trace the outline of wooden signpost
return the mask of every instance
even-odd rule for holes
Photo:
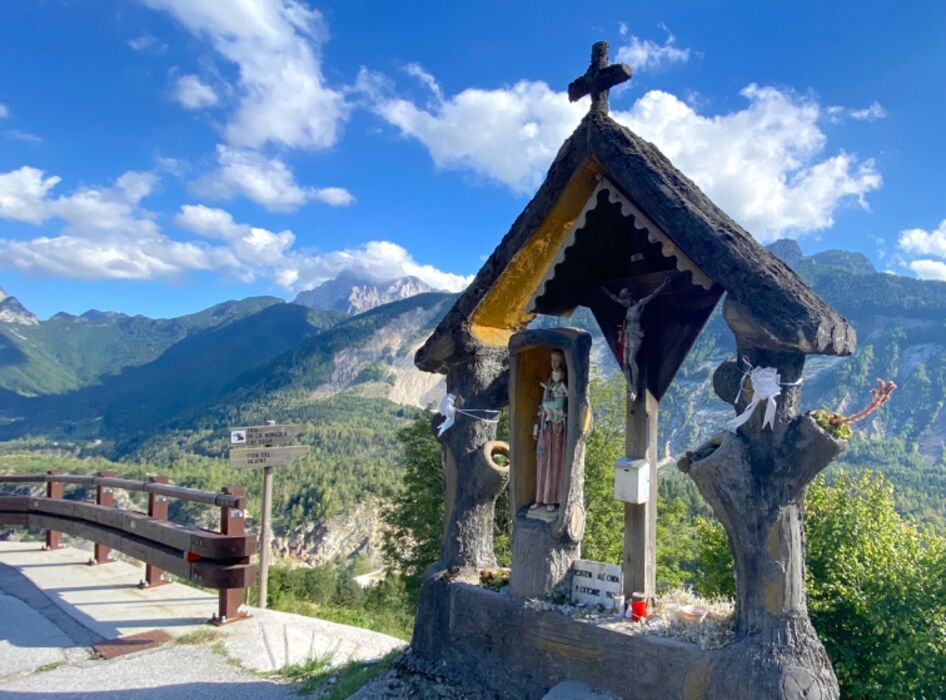
[[[270,421],[266,425],[235,428],[230,429],[230,446],[229,459],[231,468],[238,469],[263,468],[263,488],[260,545],[258,607],[266,608],[268,570],[271,541],[271,516],[273,471],[274,467],[286,466],[309,452],[309,446],[289,444],[305,433],[305,426],[296,424],[280,424]]]

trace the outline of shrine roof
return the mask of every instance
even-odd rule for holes
[[[591,111],[562,146],[542,185],[458,300],[415,356],[415,365],[426,371],[445,372],[447,366],[481,347],[504,347],[510,335],[524,327],[534,316],[535,296],[565,245],[570,231],[584,224],[584,216],[604,178],[649,225],[692,266],[709,278],[741,311],[738,333],[753,344],[773,350],[844,356],[854,351],[857,335],[846,320],[818,296],[795,273],[710,200],[653,145],[599,111]]]

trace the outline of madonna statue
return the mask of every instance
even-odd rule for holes
[[[553,350],[551,356],[551,376],[547,383],[541,383],[543,390],[543,396],[538,413],[538,422],[535,428],[535,434],[537,438],[536,481],[535,503],[529,509],[536,509],[544,506],[547,512],[555,511],[560,503],[560,490],[566,446],[567,386],[566,368],[564,355],[561,351]]]

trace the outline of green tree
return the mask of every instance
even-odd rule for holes
[[[423,571],[437,560],[443,528],[444,508],[443,475],[441,449],[432,432],[430,414],[425,412],[417,416],[409,425],[398,432],[398,440],[402,449],[403,486],[384,513],[384,519],[388,526],[384,534],[383,548],[386,560],[404,574],[409,589],[413,594],[417,592]]]
[[[808,601],[812,621],[830,657],[845,698],[942,698],[946,668],[946,538],[901,518],[894,508],[893,489],[881,476],[870,472],[854,475],[841,471],[830,484],[822,476],[812,484],[805,503],[805,524]],[[696,582],[702,594],[732,594],[732,560],[720,523],[705,521],[701,525],[700,567]]]
[[[594,424],[587,441],[585,460],[585,480],[584,489],[586,516],[586,528],[582,544],[582,556],[588,559],[616,563],[621,561],[623,546],[624,512],[623,504],[614,499],[614,462],[624,455],[624,432],[626,405],[626,393],[622,379],[618,376],[611,379],[594,378],[589,385],[589,399],[593,408]]]
[[[894,507],[893,489],[880,475],[869,473],[854,476],[841,472],[831,486],[821,480],[812,486],[806,502],[806,524],[809,607],[812,619],[833,663],[843,692],[850,697],[942,697],[946,675],[946,538],[921,530],[898,515]]]

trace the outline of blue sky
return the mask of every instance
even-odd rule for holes
[[[145,0],[141,2],[11,1],[0,4],[0,285],[40,316],[100,308],[161,317],[190,312],[229,298],[271,293],[286,298],[348,269],[380,279],[413,273],[436,287],[459,289],[498,242],[533,193],[559,146],[587,109],[587,102],[569,105],[564,89],[586,66],[592,41],[610,41],[612,59],[631,63],[635,78],[611,95],[612,115],[654,143],[760,241],[796,237],[807,253],[838,247],[865,253],[880,269],[946,281],[946,138],[942,131],[946,98],[946,7],[941,3],[653,3],[407,3],[352,1],[334,4],[280,0]]]

